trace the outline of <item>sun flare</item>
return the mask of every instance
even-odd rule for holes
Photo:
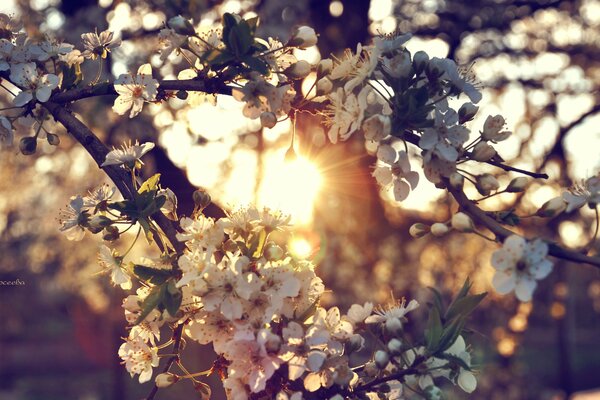
[[[311,223],[316,198],[322,185],[322,176],[317,166],[309,160],[303,157],[299,157],[292,161],[285,161],[282,154],[277,153],[267,159],[266,166],[260,189],[259,201],[262,205],[278,209],[291,215],[294,223],[300,225]]]

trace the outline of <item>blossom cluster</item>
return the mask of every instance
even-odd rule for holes
[[[504,129],[505,121],[501,115],[488,117],[479,136],[470,143],[471,131],[465,124],[474,118],[479,108],[475,104],[482,98],[472,71],[458,66],[453,60],[435,57],[430,59],[426,52],[420,51],[412,55],[404,46],[411,36],[407,34],[376,37],[372,45],[364,46],[359,44],[355,53],[348,49],[341,59],[321,61],[317,95],[324,95],[329,102],[324,112],[325,124],[329,126],[328,136],[332,143],[347,139],[357,131],[363,132],[366,140],[376,144],[377,164],[373,174],[380,186],[393,188],[394,199],[403,201],[418,184],[419,175],[411,168],[407,142],[419,147],[425,176],[433,183],[438,184],[454,175],[463,176],[457,170],[456,165],[467,160],[484,162],[494,159],[496,152],[491,144],[507,139],[511,133]],[[498,189],[488,176],[476,185],[481,193]],[[464,94],[470,99],[457,110],[451,107],[448,100]]]
[[[132,325],[129,335],[118,352],[131,376],[139,374],[139,381],[144,382],[150,379],[157,362],[161,326],[165,324],[184,324],[183,335],[199,343],[212,345],[219,358],[212,370],[224,376],[224,386],[230,399],[243,399],[265,397],[282,399],[323,398],[341,399],[353,393],[375,394],[387,390],[387,398],[400,398],[404,384],[417,387],[424,392],[439,390],[432,380],[443,376],[469,393],[475,389],[476,381],[470,366],[470,357],[462,337],[456,333],[451,342],[435,351],[424,346],[411,347],[406,331],[407,314],[420,306],[414,299],[407,304],[403,300],[375,309],[371,303],[355,304],[343,315],[337,307],[323,308],[319,302],[325,287],[309,260],[295,258],[288,253],[285,244],[276,244],[275,239],[285,237],[290,217],[273,210],[248,207],[231,213],[225,218],[215,220],[198,213],[193,218],[183,217],[180,221],[181,231],[177,238],[187,246],[185,252],[176,261],[168,257],[162,262],[145,260],[145,267],[153,276],[177,269],[181,272],[173,286],[182,290],[182,298],[178,312],[158,308],[147,309],[148,301],[157,291],[156,281],[149,280],[123,303],[126,319]],[[196,374],[175,375],[170,373],[157,375],[156,384],[165,387]],[[377,379],[383,384],[367,385]],[[355,366],[357,356],[364,360]]]

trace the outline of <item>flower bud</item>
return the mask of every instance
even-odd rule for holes
[[[388,318],[385,322],[385,329],[388,334],[392,336],[398,336],[402,334],[403,329],[403,325],[400,319],[396,317],[390,317],[392,318]]]
[[[428,400],[441,400],[444,398],[442,390],[438,387],[433,385],[430,385],[425,388],[423,392],[425,395],[425,399]]]
[[[437,237],[440,237],[446,234],[449,230],[448,226],[446,224],[442,223],[434,223],[431,227],[431,234]]]
[[[413,67],[417,75],[421,73],[425,68],[429,60],[429,57],[427,53],[423,51],[419,51],[414,54],[413,59]]]
[[[429,233],[430,229],[429,226],[426,225],[422,223],[416,223],[411,226],[409,230],[409,234],[414,238],[419,238],[424,236]]]
[[[323,59],[318,63],[317,68],[317,78],[321,78],[327,75],[332,71],[333,67],[333,63],[332,59],[328,58],[324,59]]]
[[[466,214],[462,212],[457,212],[459,213],[454,214],[451,221],[452,228],[460,232],[465,232],[465,233],[474,231],[474,226],[472,221],[470,217]]]
[[[316,45],[318,39],[316,33],[313,28],[306,26],[299,26],[293,34],[289,42],[290,45],[295,46],[301,49],[305,49],[312,46]]]
[[[168,373],[162,373],[156,376],[155,381],[155,385],[159,388],[166,388],[172,385],[178,381],[180,379],[179,376],[166,372]]]
[[[180,15],[168,19],[167,26],[174,30],[177,34],[191,36],[196,34],[195,30],[191,22]]]
[[[362,129],[367,140],[378,141],[382,140],[390,134],[391,130],[391,121],[390,117],[385,115],[380,114],[376,114],[366,119],[363,123]]]
[[[284,252],[282,248],[279,246],[273,243],[271,243],[266,246],[264,254],[265,254],[265,258],[269,261],[275,261],[279,260],[284,256]]]
[[[273,128],[277,123],[277,119],[276,115],[272,112],[265,112],[261,113],[260,118],[261,126],[265,128]]]
[[[489,195],[493,191],[497,190],[499,188],[499,184],[496,178],[492,174],[487,173],[477,176],[476,181],[476,187],[479,193],[485,196]]]
[[[193,200],[197,210],[202,210],[208,206],[211,202],[211,197],[205,190],[199,189],[193,192]]]
[[[380,371],[377,368],[374,362],[370,362],[366,363],[363,371],[365,372],[366,376],[372,377],[377,375]]]
[[[529,179],[525,177],[518,177],[511,180],[511,181],[508,186],[507,185],[506,191],[512,193],[518,192],[522,192],[528,184],[529,183]]]
[[[546,217],[551,218],[556,216],[561,213],[566,209],[567,205],[563,198],[559,196],[549,200],[545,203],[542,206],[536,213],[537,216],[542,217]]]
[[[102,215],[97,215],[93,217],[92,217],[89,222],[89,226],[90,230],[97,232],[95,233],[99,232],[105,227],[112,225],[113,221],[107,217]]]
[[[499,115],[494,116],[488,116],[484,124],[483,130],[481,134],[482,138],[488,141],[497,142],[505,140],[511,135],[511,131],[502,131],[505,124],[505,120],[503,116]]]
[[[464,123],[472,120],[480,108],[472,103],[468,102],[462,105],[459,109],[458,113],[459,119],[459,124],[463,124]]]
[[[361,350],[364,347],[365,341],[364,337],[359,334],[353,334],[349,339],[346,344],[348,353],[356,352]]]
[[[396,338],[393,338],[388,342],[387,347],[391,354],[393,355],[397,355],[401,353],[402,349],[402,341]]]
[[[449,179],[449,183],[452,188],[457,189],[462,189],[462,188],[464,184],[464,176],[457,172],[455,172],[450,175]]]
[[[382,350],[378,350],[375,354],[374,356],[374,360],[376,365],[379,369],[383,369],[388,365],[389,361],[389,354],[386,352]]]
[[[166,189],[162,189],[158,191],[157,195],[166,197],[165,203],[161,206],[160,211],[169,219],[175,221],[177,220],[177,207],[178,201],[176,195],[171,189],[167,188]]]
[[[188,92],[184,90],[180,90],[176,92],[176,97],[181,100],[186,100],[188,97]]]
[[[222,247],[224,251],[231,253],[232,253],[236,252],[239,248],[238,244],[233,240],[231,238],[224,243]]]
[[[496,155],[496,150],[490,145],[487,142],[483,141],[476,144],[472,152],[471,157],[474,160],[483,162],[488,161]]]
[[[311,71],[311,64],[304,60],[300,60],[288,67],[284,72],[285,75],[291,79],[302,79],[309,75]]]
[[[47,140],[50,145],[56,146],[60,144],[60,139],[58,135],[50,133],[47,133],[47,137],[46,135]]]
[[[104,230],[103,236],[103,240],[108,241],[114,241],[118,239],[120,235],[119,231],[117,227],[113,225],[109,226],[107,226]]]
[[[36,152],[37,144],[37,138],[35,137],[25,137],[20,140],[19,147],[20,150],[23,155],[31,155],[35,153]]]
[[[333,82],[332,84],[331,80],[326,77],[325,77],[318,80],[316,86],[317,91],[316,92],[317,96],[323,96],[328,94],[332,91],[333,87]]]

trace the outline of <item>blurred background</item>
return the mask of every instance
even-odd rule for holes
[[[346,309],[353,302],[387,302],[393,297],[417,298],[423,307],[412,315],[411,328],[422,328],[430,295],[427,286],[438,287],[448,300],[469,275],[477,290],[491,293],[472,318],[470,341],[478,373],[478,388],[472,399],[600,399],[600,276],[596,269],[557,260],[552,274],[540,284],[532,303],[520,304],[513,296],[497,297],[491,287],[490,254],[496,247],[475,236],[452,234],[444,238],[412,240],[407,232],[412,223],[446,221],[457,205],[422,177],[419,187],[401,204],[394,203],[390,194],[379,189],[370,174],[375,159],[359,134],[338,146],[329,144],[319,118],[305,113],[298,114],[296,145],[303,162],[284,166],[282,158],[291,141],[291,126],[286,122],[262,131],[259,123],[241,117],[242,104],[228,98],[208,99],[198,96],[185,103],[176,99],[160,105],[146,105],[142,114],[131,120],[111,112],[112,96],[79,101],[74,110],[109,145],[132,139],[160,144],[144,158],[146,175],[160,171],[163,182],[179,196],[180,214],[189,214],[193,207],[191,193],[198,187],[206,188],[219,206],[208,210],[209,215],[220,217],[223,210],[250,202],[280,208],[292,214],[297,227],[290,245],[296,253],[317,259],[318,273],[332,291],[323,302]],[[470,126],[477,133],[487,115],[502,113],[514,135],[497,148],[510,165],[550,174],[550,181],[534,183],[525,196],[507,194],[483,202],[484,207],[497,210],[517,207],[525,214],[531,213],[566,186],[597,173],[600,159],[600,1],[454,0],[236,0],[224,1],[210,0],[4,0],[0,10],[22,20],[30,36],[50,35],[81,47],[80,34],[98,29],[115,31],[125,40],[106,62],[102,79],[111,79],[148,61],[163,78],[174,78],[186,63],[175,55],[164,64],[157,55],[157,33],[168,18],[180,14],[209,29],[217,26],[224,11],[261,17],[260,36],[287,39],[293,26],[306,23],[320,33],[318,46],[295,54],[314,63],[331,53],[339,54],[378,33],[412,32],[414,36],[406,46],[413,52],[425,49],[431,56],[450,57],[474,70],[484,90],[479,116]],[[0,161],[0,281],[20,279],[25,285],[0,287],[0,400],[121,400],[144,398],[153,384],[139,385],[120,364],[116,352],[126,331],[121,305],[123,292],[110,286],[95,262],[100,238],[87,236],[82,243],[68,242],[58,231],[57,211],[75,194],[84,193],[106,180],[85,151],[56,125],[61,141],[59,148],[40,143],[36,156],[23,157],[16,147],[2,148]],[[525,230],[575,249],[586,245],[594,229],[590,209],[547,221],[526,219]],[[184,360],[190,371],[211,366],[212,353],[190,342]],[[185,382],[156,396],[160,399],[195,399],[192,387]],[[84,73],[93,78],[98,64],[86,63]],[[514,176],[491,169],[505,185]],[[143,246],[129,254],[149,255]],[[215,399],[223,398],[214,379]],[[309,76],[301,86],[309,87],[315,76]],[[1,102],[5,107],[10,101],[3,92]],[[466,398],[458,391],[449,398]],[[126,236],[121,248],[133,239]]]

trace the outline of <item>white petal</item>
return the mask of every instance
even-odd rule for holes
[[[382,145],[378,147],[377,154],[377,158],[383,162],[388,164],[390,165],[394,163],[397,157],[397,152],[392,146],[388,145]]]
[[[13,104],[18,107],[20,107],[26,104],[31,101],[33,97],[31,93],[27,91],[21,91],[13,100]]]
[[[472,372],[461,369],[457,382],[460,388],[464,390],[467,393],[471,393],[475,390],[477,386],[477,382],[475,377]]]
[[[47,102],[50,97],[52,89],[51,91],[50,87],[44,86],[43,86],[36,90],[36,99],[40,102]]]
[[[393,193],[396,201],[401,201],[405,200],[408,196],[410,192],[410,188],[408,184],[402,180],[396,179],[394,181]]]
[[[140,66],[137,72],[138,75],[143,75],[152,76],[152,69],[150,64],[148,63],[147,63]]]
[[[553,265],[551,261],[547,260],[542,260],[542,261],[538,263],[533,265],[530,267],[530,271],[536,279],[540,280],[545,278],[549,275],[552,270]]]
[[[515,292],[516,296],[519,300],[523,302],[527,302],[531,300],[534,291],[537,285],[536,281],[534,279],[527,277],[521,277],[518,282],[516,286]]]
[[[514,277],[501,271],[497,271],[494,276],[492,280],[492,284],[498,293],[502,294],[506,294],[512,291],[515,287],[516,283]]]
[[[133,103],[131,97],[120,96],[116,98],[112,108],[116,113],[120,115],[124,115],[131,107]]]

